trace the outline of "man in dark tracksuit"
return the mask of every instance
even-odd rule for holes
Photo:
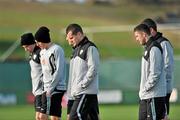
[[[66,33],[67,37],[66,38],[68,42],[74,49],[70,63],[69,83],[68,86],[68,96],[71,96],[74,100],[72,104],[72,108],[71,108],[69,116],[69,120],[87,120],[88,116],[90,116],[92,120],[99,120],[99,115],[98,117],[99,112],[97,96],[98,90],[98,75],[99,57],[99,53],[97,48],[94,43],[88,40],[88,39],[84,34],[81,27],[77,24],[71,24],[66,28]]]
[[[134,34],[135,38],[139,43],[145,47],[145,51],[143,57],[142,56],[141,71],[141,79],[139,95],[140,99],[139,116],[139,120],[160,120],[164,119],[166,111],[165,106],[166,87],[166,83],[164,73],[164,68],[163,70],[164,65],[163,58],[163,52],[162,48],[159,43],[153,40],[155,38],[151,37],[150,31],[147,25],[143,24],[140,24],[134,28]]]
[[[168,119],[169,111],[169,101],[170,97],[173,87],[173,77],[174,61],[173,48],[170,42],[167,38],[163,37],[162,33],[158,32],[157,31],[157,26],[155,22],[151,19],[149,18],[147,18],[143,20],[142,24],[146,24],[149,28],[151,32],[151,34],[154,38],[161,46],[163,50],[164,67],[165,72],[165,76],[167,83],[167,87],[166,104],[167,113],[166,119]]]

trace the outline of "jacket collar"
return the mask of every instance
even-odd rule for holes
[[[162,37],[163,34],[159,32],[157,32],[157,33],[154,37],[155,40],[160,39],[158,38]]]
[[[151,45],[154,40],[155,39],[151,36],[150,36],[148,41],[147,41],[145,45],[145,49],[146,49]]]
[[[79,42],[80,43],[76,45],[75,48],[81,46],[82,46],[86,43],[88,42],[88,38],[86,36]]]

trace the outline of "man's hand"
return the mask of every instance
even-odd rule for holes
[[[50,91],[47,91],[46,94],[47,97],[51,97],[51,95]]]

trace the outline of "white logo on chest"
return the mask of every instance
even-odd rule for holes
[[[80,50],[80,56],[83,52],[83,50]]]
[[[33,56],[33,59],[36,59],[37,55],[35,53]]]
[[[146,56],[148,52],[146,50],[144,53],[144,56]]]

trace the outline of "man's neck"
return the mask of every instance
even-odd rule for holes
[[[51,42],[49,43],[47,43],[47,45],[45,49],[47,50],[48,49],[52,46],[53,43]]]

